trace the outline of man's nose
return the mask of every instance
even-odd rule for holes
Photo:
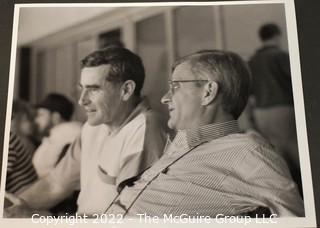
[[[170,90],[165,94],[164,95],[161,99],[161,103],[164,104],[166,104],[170,102],[172,97],[172,95],[170,91]]]
[[[86,90],[82,90],[80,96],[79,100],[78,102],[80,106],[83,106],[88,104],[89,102],[88,95]]]

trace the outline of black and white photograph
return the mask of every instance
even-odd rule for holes
[[[3,143],[0,201],[1,225],[20,225],[25,222],[28,226],[74,226],[147,227],[156,225],[160,227],[192,225],[196,226],[239,227],[316,227],[316,215],[307,129],[303,78],[301,72],[296,7],[292,0],[263,1],[166,2],[124,3],[52,3],[14,4],[10,63],[6,107]]]

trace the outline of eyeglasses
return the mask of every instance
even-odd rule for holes
[[[168,80],[169,88],[169,92],[170,90],[171,94],[174,94],[175,90],[179,88],[180,88],[180,84],[178,83],[191,82],[201,82],[201,81],[205,82],[209,82],[209,80]]]

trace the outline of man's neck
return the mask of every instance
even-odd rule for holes
[[[276,47],[280,47],[279,42],[277,40],[273,39],[269,40],[268,40],[264,42],[263,41],[263,46],[266,47],[275,46]]]
[[[56,119],[56,120],[52,122],[52,125],[50,129],[51,129],[63,123],[67,122],[68,121],[62,118],[58,118],[60,119]]]
[[[123,125],[130,115],[141,101],[141,99],[135,98],[134,98],[129,102],[127,102],[123,105],[122,110],[118,115],[117,121],[111,124],[108,124],[108,128],[109,128],[111,134],[112,134],[118,131]]]
[[[202,126],[210,124],[214,124],[218,123],[227,122],[235,119],[233,117],[231,114],[225,112],[222,108],[217,108],[219,109],[215,109],[212,113],[212,111],[205,113],[204,114],[199,126]]]
[[[204,110],[200,117],[196,118],[191,122],[188,123],[185,128],[175,129],[178,130],[185,130],[196,129],[203,126],[211,124],[221,123],[230,121],[234,119],[231,114],[229,114],[222,110],[222,108],[218,108],[220,109],[216,109]]]

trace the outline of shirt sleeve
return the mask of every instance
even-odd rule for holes
[[[73,142],[70,146],[66,154],[58,164],[49,174],[54,181],[61,186],[72,189],[80,189],[80,176],[81,154],[81,136],[79,135]]]
[[[240,175],[242,175],[252,188],[247,189],[251,196],[248,200],[250,201],[251,205],[255,204],[259,206],[263,206],[270,209],[271,213],[276,214],[281,217],[288,216],[304,216],[304,210],[303,201],[299,193],[297,186],[293,181],[289,172],[289,170],[285,162],[272,148],[261,145],[253,151],[248,153],[245,158],[239,165],[242,171],[238,170]],[[240,201],[244,199],[243,197]]]
[[[64,145],[62,144],[57,143],[49,137],[45,137],[42,141],[41,145],[37,149],[33,158],[33,163],[38,175],[41,177],[44,176],[49,173],[51,169],[53,169],[57,161],[62,150]]]

